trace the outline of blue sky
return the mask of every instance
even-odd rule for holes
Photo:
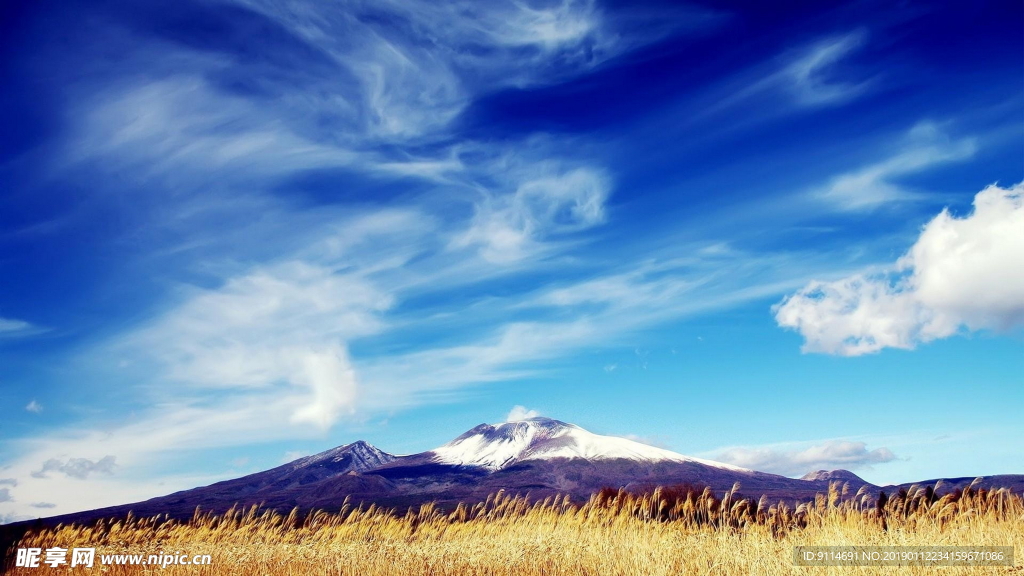
[[[848,468],[877,483],[1024,471],[1021,422],[1024,306],[1024,60],[1020,2],[793,4],[611,2],[513,3],[194,1],[172,2],[27,2],[4,5],[0,49],[0,520],[38,516],[136,500],[270,467],[290,458],[363,438],[395,454],[428,450],[479,423],[502,421],[514,407],[704,457],[794,476],[819,468]]]

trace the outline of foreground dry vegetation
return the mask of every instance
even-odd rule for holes
[[[292,574],[306,576],[343,574],[374,575],[412,574],[579,575],[636,574],[648,575],[717,574],[952,574],[1024,573],[1020,556],[1024,554],[1024,499],[1005,490],[986,491],[969,488],[938,497],[932,487],[916,487],[879,501],[862,494],[843,494],[844,487],[835,484],[829,493],[796,508],[738,497],[735,489],[719,500],[709,491],[659,489],[643,496],[605,490],[579,506],[559,497],[538,502],[498,494],[484,503],[443,513],[430,504],[402,515],[378,509],[346,506],[340,512],[284,515],[252,509],[234,510],[219,516],[197,514],[190,522],[133,518],[105,522],[89,527],[71,525],[26,535],[18,547],[97,547],[97,553],[161,553],[212,554],[211,566],[150,567],[148,571],[175,574]],[[1015,546],[1015,566],[997,568],[855,567],[806,568],[792,566],[794,545],[928,545]],[[143,573],[145,566],[104,566],[104,574]],[[54,570],[46,567],[14,569],[13,574],[37,574]],[[78,568],[71,571],[85,573],[102,570]]]

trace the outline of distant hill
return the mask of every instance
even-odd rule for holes
[[[811,472],[803,476],[800,480],[819,482],[831,482],[835,481],[844,482],[848,482],[859,485],[868,484],[868,483],[855,474],[847,470],[838,469],[830,471],[824,470],[819,470],[815,472]]]

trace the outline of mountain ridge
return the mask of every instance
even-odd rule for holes
[[[548,418],[534,418],[521,421],[478,425],[440,447],[417,454],[395,456],[361,440],[297,459],[267,470],[138,502],[50,517],[45,522],[84,522],[133,512],[141,517],[162,514],[178,518],[189,518],[197,508],[217,514],[237,505],[260,505],[268,509],[289,510],[337,509],[345,503],[368,503],[398,509],[434,501],[441,508],[482,501],[498,491],[541,498],[561,493],[581,502],[603,488],[643,491],[658,486],[705,486],[721,494],[739,483],[741,494],[777,501],[806,501],[825,490],[831,482],[842,481],[873,494],[911,485],[878,487],[845,470],[817,471],[796,479],[695,458],[621,438],[594,434],[575,425]],[[1024,492],[1024,475],[1006,475],[987,478],[981,485],[1005,486]],[[943,479],[948,490],[974,481],[974,477]]]

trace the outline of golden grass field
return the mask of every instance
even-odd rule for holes
[[[148,567],[149,573],[276,575],[529,575],[833,574],[1024,574],[1020,556],[1013,567],[794,567],[794,545],[928,545],[1014,546],[1018,556],[1024,554],[1024,498],[1004,490],[985,491],[970,488],[937,497],[930,487],[916,487],[881,504],[860,493],[844,499],[843,486],[833,485],[829,493],[796,508],[739,498],[732,491],[719,500],[709,492],[660,489],[642,496],[606,491],[579,505],[558,497],[540,502],[497,494],[484,503],[443,514],[430,504],[401,515],[371,507],[344,507],[340,512],[284,515],[254,509],[236,510],[217,516],[198,513],[187,523],[157,518],[112,520],[89,527],[72,525],[26,534],[18,547],[95,546],[99,553],[179,553],[213,555],[209,566]],[[109,566],[88,569],[14,568],[12,574],[73,573],[142,574],[147,567]]]

